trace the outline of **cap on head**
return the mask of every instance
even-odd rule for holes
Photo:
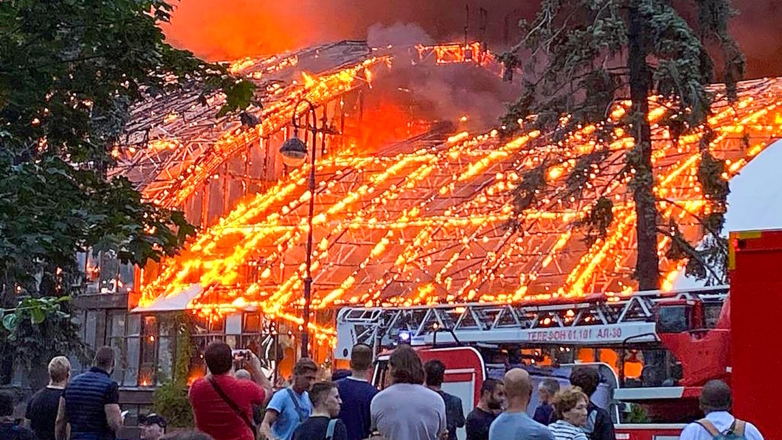
[[[708,382],[703,386],[700,399],[700,408],[706,412],[723,411],[728,411],[732,405],[732,396],[730,388],[726,383],[720,380],[713,380]]]
[[[153,413],[145,416],[139,416],[139,424],[143,426],[157,425],[165,429],[167,424],[165,418],[160,415]]]

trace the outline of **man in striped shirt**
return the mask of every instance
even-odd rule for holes
[[[115,352],[111,347],[105,346],[98,349],[94,359],[94,365],[89,371],[74,378],[65,389],[61,398],[57,416],[55,436],[57,440],[66,440],[67,424],[71,426],[70,440],[114,440],[123,423],[119,403],[119,393],[118,384],[110,378],[115,366]]]

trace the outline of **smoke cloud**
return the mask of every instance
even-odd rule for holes
[[[397,45],[397,46],[418,44],[431,45],[436,43],[435,39],[428,35],[419,25],[410,23],[397,23],[387,26],[378,23],[369,27],[367,35],[367,42],[370,47],[383,47],[389,45]]]
[[[467,0],[463,2],[451,0],[299,0],[295,2],[264,0],[185,0],[178,3],[171,23],[164,28],[169,41],[176,46],[187,48],[200,56],[213,61],[276,53],[325,42],[346,39],[369,39],[402,44],[418,36],[427,36],[436,41],[462,41],[466,22],[470,39],[484,38],[496,52],[513,43],[519,38],[517,23],[522,18],[533,18],[540,0]],[[734,0],[734,6],[741,12],[733,21],[731,28],[748,58],[749,77],[782,75],[782,3],[777,0]],[[486,10],[486,19],[483,27],[479,17],[481,8]]]
[[[264,0],[184,0],[175,4],[176,9],[171,24],[164,27],[168,40],[176,46],[189,49],[198,55],[212,61],[240,58],[246,56],[277,53],[321,43],[349,39],[366,39],[369,35],[382,39],[383,35],[407,29],[415,36],[419,31],[437,41],[461,41],[464,37],[464,27],[467,22],[469,39],[479,39],[482,35],[496,47],[507,41],[513,44],[518,37],[518,21],[523,17],[533,17],[539,0],[508,1],[504,0],[468,0],[464,2],[451,0],[299,0],[295,2]],[[480,8],[486,9],[485,31],[481,31]],[[414,23],[417,27],[399,23]]]
[[[731,24],[731,32],[738,41],[747,59],[748,77],[753,78],[768,76],[782,76],[782,4],[777,0],[734,0],[733,5],[740,12]]]

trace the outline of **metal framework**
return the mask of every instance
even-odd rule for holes
[[[114,153],[119,163],[112,173],[129,177],[147,198],[165,207],[179,207],[227,160],[284,128],[293,114],[293,104],[299,99],[308,99],[320,107],[366,84],[390,62],[391,57],[415,52],[422,63],[432,58],[437,63],[454,63],[473,62],[484,67],[502,71],[493,56],[478,43],[466,45],[418,46],[414,48],[387,48],[382,51],[372,50],[361,41],[343,41],[260,59],[245,58],[230,64],[229,71],[255,83],[260,91],[257,97],[264,107],[253,107],[244,113],[259,121],[257,126],[247,126],[235,115],[217,117],[226,97],[219,93],[205,96],[198,85],[192,85],[183,91],[163,97],[156,96],[133,108],[122,145]],[[300,77],[300,72],[306,72],[311,76]]]
[[[633,282],[635,214],[625,168],[625,155],[633,140],[619,129],[606,139],[596,135],[624,113],[626,106],[619,105],[605,124],[581,127],[563,136],[527,131],[513,138],[503,139],[494,131],[478,135],[461,133],[448,137],[437,131],[360,156],[348,150],[318,159],[314,231],[315,240],[313,305],[317,310],[340,306],[390,307],[423,304],[491,302],[516,303],[521,301],[583,298],[588,292],[632,292]],[[196,285],[198,293],[187,306],[206,314],[256,308],[294,324],[301,322],[300,314],[307,208],[311,196],[304,183],[309,168],[295,170],[241,203],[198,237],[180,256],[166,262],[160,274],[144,285],[142,307],[179,295]],[[724,177],[728,180],[755,156],[782,136],[782,80],[772,79],[742,83],[737,104],[730,105],[719,95],[709,124],[717,135],[707,147],[714,156],[731,161]],[[675,218],[688,240],[697,241],[703,233],[697,219],[711,208],[697,184],[702,135],[698,133],[677,139],[655,124],[654,158],[658,204],[663,220]],[[580,223],[599,197],[609,197],[615,202],[614,219],[606,237],[588,243]],[[512,190],[522,184],[521,175],[545,163],[545,187],[519,217],[513,217]],[[580,157],[599,151],[605,158],[589,171],[585,184],[575,192],[567,181]],[[191,175],[207,174],[234,152],[233,148],[201,152]],[[664,256],[671,239],[662,236],[659,249],[667,289],[683,269],[683,261],[670,261]],[[319,84],[332,99],[343,91],[325,80],[339,73],[313,78],[307,93]],[[187,179],[159,193],[177,201],[188,198]],[[311,324],[311,329],[324,338],[335,333],[331,326]],[[664,108],[653,99],[652,124],[664,115]],[[265,117],[263,123],[288,114],[283,110]],[[367,60],[384,65],[380,54],[374,52]],[[360,73],[353,64],[351,82]],[[510,220],[516,220],[517,229],[507,227]]]
[[[407,340],[412,345],[430,345],[434,342],[476,344],[525,344],[531,346],[555,345],[559,346],[574,345],[606,346],[659,341],[656,331],[655,314],[657,306],[663,302],[684,300],[710,302],[720,307],[728,293],[727,286],[674,292],[643,292],[624,297],[610,297],[600,294],[573,301],[550,304],[529,303],[525,304],[455,304],[393,308],[362,308],[348,307],[341,309],[336,320],[337,336],[336,354],[339,359],[347,356],[355,343],[363,343],[377,349],[392,347],[401,340]]]
[[[296,52],[257,60],[245,59],[231,64],[229,70],[246,78],[256,84],[263,107],[253,107],[244,113],[256,121],[257,125],[244,123],[235,115],[218,117],[218,112],[226,100],[221,93],[204,96],[199,86],[193,85],[184,91],[163,97],[151,97],[145,102],[133,108],[123,144],[114,151],[119,163],[112,173],[129,177],[143,193],[146,198],[166,207],[178,207],[226,161],[251,145],[277,132],[289,124],[295,102],[302,97],[308,99],[320,106],[367,82],[365,71],[385,64],[387,56],[375,56],[363,42],[346,41],[319,46]],[[311,83],[299,76],[304,70],[318,77]]]

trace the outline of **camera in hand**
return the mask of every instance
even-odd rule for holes
[[[233,349],[232,353],[234,360],[246,360],[251,358],[250,350],[242,349]]]

